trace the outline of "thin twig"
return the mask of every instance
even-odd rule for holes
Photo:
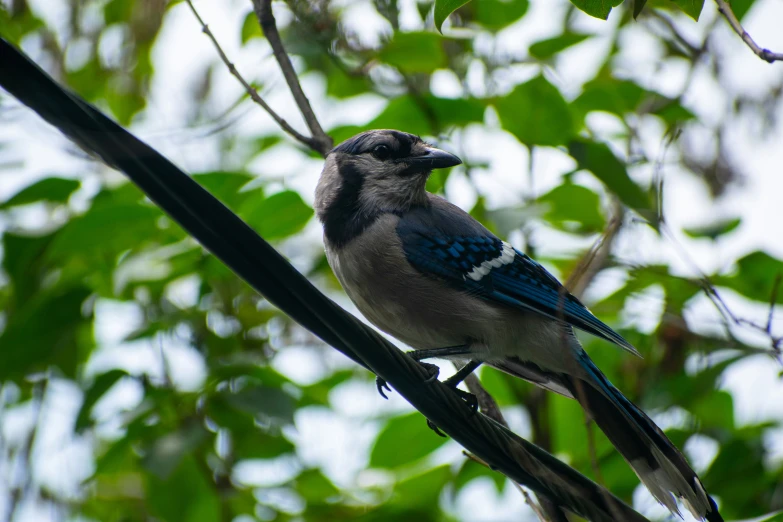
[[[281,69],[285,79],[300,111],[305,120],[312,135],[312,147],[324,156],[330,151],[333,145],[333,139],[324,132],[313,111],[307,98],[302,89],[291,61],[283,46],[272,10],[271,0],[252,0],[255,13],[264,35],[272,48],[275,57]]]
[[[464,381],[469,390],[476,398],[481,412],[488,417],[508,428],[508,424],[503,415],[497,403],[481,384],[477,376],[474,373],[467,376]],[[568,522],[568,519],[564,512],[553,502],[548,498],[537,493],[538,503],[535,502],[524,488],[516,482],[512,480],[512,482],[523,495],[526,503],[530,506],[542,522]],[[470,458],[485,465],[487,465],[466,452],[463,452]]]
[[[566,284],[559,293],[558,308],[558,318],[565,326],[565,298],[569,288],[574,288],[573,294],[577,297],[585,290],[607,262],[613,241],[622,223],[622,206],[615,200],[614,204],[615,214],[608,224],[602,236],[596,240],[591,249],[587,252],[569,278]],[[598,461],[594,435],[591,427],[591,423],[595,417],[591,411],[584,388],[585,383],[580,378],[572,378],[575,392],[574,397],[583,408],[587,438],[588,453],[590,457],[590,462],[597,484],[605,485]],[[616,520],[621,520],[622,516],[618,507],[610,496],[606,493],[605,498],[608,508]],[[561,327],[561,342],[567,347],[569,342],[568,337],[570,329]],[[573,365],[572,375],[579,375],[576,358],[569,358],[569,364]]]
[[[576,268],[569,276],[564,286],[568,289],[571,294],[581,299],[582,295],[597,274],[605,267],[611,253],[613,242],[622,225],[624,212],[622,205],[615,199],[613,203],[613,215],[601,236],[596,240],[590,249],[580,260]]]
[[[771,335],[774,312],[774,309],[777,301],[778,293],[781,281],[781,274],[777,273],[773,286],[770,298],[770,305],[768,315],[768,319],[767,323],[766,328],[767,333]]]
[[[514,485],[521,493],[526,502],[531,508],[541,522],[552,522],[541,510],[541,509],[530,496],[528,492],[520,485],[513,481],[512,482]],[[481,459],[478,457],[466,451],[462,451],[463,455],[469,459],[479,464],[492,470],[493,468]]]
[[[771,355],[777,358],[782,365],[780,345],[783,343],[783,337],[771,335],[771,326],[761,325],[755,322],[745,318],[739,317],[730,309],[707,274],[691,259],[683,246],[679,243],[671,230],[664,220],[660,225],[661,232],[665,235],[675,248],[682,260],[689,264],[692,270],[699,275],[698,280],[704,292],[722,316],[726,324],[733,324],[737,326],[746,326],[765,334],[769,337],[772,349]],[[773,286],[773,304],[777,296],[777,282]]]
[[[736,16],[733,12],[729,4],[726,0],[715,0],[719,12],[725,17],[732,28],[742,39],[749,48],[760,58],[770,63],[777,61],[783,61],[783,53],[779,53],[773,52],[768,49],[759,47],[750,35],[745,30]]]
[[[645,11],[645,13],[661,22],[669,31],[673,37],[683,48],[687,50],[691,58],[701,55],[701,49],[692,44],[684,35],[679,32],[672,19],[668,16],[656,9],[650,9]]]
[[[475,373],[467,376],[464,381],[469,390],[476,398],[481,412],[488,417],[491,418],[503,426],[508,427],[508,424],[501,412],[497,403],[481,384]]]
[[[316,140],[307,137],[297,131],[284,119],[277,114],[263,99],[254,87],[250,85],[238,71],[225,53],[215,37],[196,9],[191,0],[186,1],[201,26],[202,31],[212,42],[219,56],[226,66],[229,72],[238,80],[252,100],[263,108],[275,121],[282,129],[298,141],[319,152],[321,151]]]

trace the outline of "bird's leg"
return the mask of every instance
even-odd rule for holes
[[[461,356],[470,355],[471,353],[469,345],[458,345],[446,347],[415,350],[407,353],[417,361],[433,358],[446,358],[456,356]]]
[[[466,403],[471,409],[474,414],[478,408],[478,402],[476,396],[468,392],[456,388],[462,381],[482,364],[481,361],[471,360],[450,377],[443,381],[443,384],[453,388],[454,392],[458,394]],[[440,436],[447,437],[431,420],[427,419],[427,426]]]
[[[466,364],[453,375],[442,382],[449,386],[456,388],[459,384],[479,367],[483,362],[476,360],[471,360]]]
[[[429,383],[438,378],[439,370],[436,365],[420,362],[425,359],[442,357],[470,355],[469,345],[458,345],[448,347],[417,350],[407,352],[409,356],[418,362],[427,369],[431,376],[425,382]],[[376,386],[379,393],[384,399],[388,398],[383,389],[391,391],[385,380],[380,377],[376,377]],[[460,379],[454,386],[462,380]]]

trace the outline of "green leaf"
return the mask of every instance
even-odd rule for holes
[[[637,19],[639,15],[642,11],[647,1],[648,0],[633,0],[633,15],[634,19]]]
[[[155,207],[138,203],[119,203],[115,204],[94,205],[87,213],[70,221],[57,233],[47,253],[50,260],[78,257],[84,258],[97,255],[106,258],[112,258],[128,250],[140,248],[146,241],[153,240],[163,232],[157,227],[157,221],[162,215],[161,211]]]
[[[494,471],[470,458],[466,458],[462,466],[458,472],[454,480],[454,484],[455,494],[459,493],[466,485],[475,479],[485,477],[491,479],[494,484],[498,495],[502,493],[507,478],[501,473]]]
[[[529,7],[529,0],[479,0],[472,4],[476,11],[475,18],[484,27],[492,31],[498,31],[512,24],[525,15]]]
[[[126,371],[118,369],[113,369],[96,377],[85,393],[83,402],[76,419],[75,428],[76,432],[81,432],[91,425],[90,415],[93,407],[104,395],[111,388],[122,378],[128,375]]]
[[[722,220],[709,225],[699,227],[687,228],[683,230],[685,234],[693,238],[707,238],[714,240],[718,237],[726,234],[734,230],[741,224],[741,218],[732,218],[734,219]]]
[[[659,117],[671,127],[677,125],[696,119],[696,117],[694,113],[675,100],[668,100],[661,96],[660,106],[652,109],[650,114],[654,114]]]
[[[607,19],[612,8],[622,3],[622,0],[571,0],[571,3],[579,9],[591,16],[605,20]]]
[[[368,124],[368,128],[381,128],[404,129],[408,132],[424,135],[432,135],[450,126],[463,126],[469,123],[483,121],[485,107],[480,101],[473,99],[451,99],[432,96],[423,96],[418,100],[412,96],[403,96],[391,100],[383,112]],[[428,124],[428,115],[422,107],[427,107],[427,111],[433,116],[440,128],[434,129]]]
[[[221,520],[220,500],[210,477],[205,474],[205,467],[199,465],[195,456],[186,455],[173,473],[164,479],[160,478],[153,474],[146,474],[146,494],[151,510],[158,520],[189,522],[217,522]]]
[[[730,2],[731,8],[738,20],[742,21],[745,16],[754,4],[755,0],[731,0]]]
[[[444,464],[400,481],[396,484],[394,492],[395,501],[399,503],[404,503],[406,507],[413,506],[432,507],[437,506],[441,490],[451,478],[450,464]],[[438,437],[441,441],[445,439]],[[421,420],[421,416],[417,414]]]
[[[2,265],[12,284],[12,299],[9,304],[10,309],[22,306],[33,297],[40,287],[49,267],[43,261],[44,255],[54,235],[36,236],[17,235],[7,231],[2,237],[3,249],[3,258]]]
[[[18,45],[22,37],[44,26],[44,22],[33,14],[27,3],[22,3],[18,4],[14,4],[14,12],[7,8],[5,4],[0,4],[0,33],[6,39]]]
[[[635,112],[637,107],[644,101],[655,94],[628,80],[619,80],[613,77],[600,77],[585,84],[581,95],[574,100],[571,105],[577,114],[584,115],[591,111],[604,111],[622,116],[628,112]]]
[[[468,3],[471,0],[435,0],[434,15],[434,22],[437,29],[441,32],[442,25],[448,16],[458,8]]]
[[[577,162],[580,169],[588,170],[606,185],[608,189],[617,195],[624,204],[636,210],[648,210],[650,206],[649,198],[645,194],[630,178],[623,163],[614,154],[606,144],[578,139],[570,142],[568,146],[569,153]]]
[[[280,421],[286,423],[292,423],[295,406],[293,397],[279,388],[261,385],[249,385],[234,393],[226,392],[225,397],[229,404],[238,410],[243,411],[252,415]]]
[[[47,291],[39,292],[14,314],[8,317],[8,322],[0,338],[0,380],[16,379],[33,372],[42,370],[51,364],[57,364],[66,375],[73,376],[77,364],[84,355],[82,345],[79,341],[78,335],[81,329],[86,326],[87,319],[82,313],[82,305],[91,292],[84,287],[64,288],[58,286]]]
[[[361,74],[350,74],[330,61],[323,72],[325,73],[327,85],[327,94],[336,98],[342,99],[366,93],[369,89],[371,83],[367,75]]]
[[[590,462],[590,454],[586,429],[592,429],[595,437],[595,446],[596,454],[599,458],[608,453],[614,451],[612,445],[599,429],[595,426],[586,426],[584,420],[584,412],[578,402],[558,395],[551,395],[548,401],[548,409],[550,428],[552,436],[552,454],[563,453],[570,456],[573,461],[572,465],[586,464]]]
[[[568,223],[575,223],[579,225],[575,230],[584,233],[597,232],[603,230],[605,221],[600,209],[600,198],[596,193],[582,186],[568,183],[555,188],[539,198],[539,202],[548,205],[548,210],[545,216],[549,222],[561,228],[574,230],[574,226],[569,228]]]
[[[275,435],[261,431],[251,422],[246,429],[232,431],[233,441],[233,453],[238,460],[245,459],[268,459],[277,457],[284,454],[295,452],[295,446],[281,435]]]
[[[372,450],[369,463],[370,467],[383,468],[398,468],[428,455],[446,442],[445,438],[437,436],[427,427],[426,420],[419,412],[391,418],[379,434]]]
[[[783,261],[777,259],[764,252],[757,251],[743,257],[737,261],[738,270],[734,275],[713,277],[713,281],[716,285],[728,287],[751,299],[768,303],[771,299],[773,290],[776,286],[778,277],[783,277]],[[776,303],[783,304],[783,288],[778,288]]]
[[[678,6],[681,10],[687,14],[697,22],[704,5],[704,0],[672,0],[674,4]]]
[[[735,428],[733,404],[732,396],[727,392],[719,390],[712,390],[709,394],[704,396],[689,408],[692,413],[700,420],[702,428],[709,429],[720,428],[726,430],[732,430]]]
[[[170,477],[180,464],[185,456],[190,454],[207,440],[208,434],[205,428],[195,421],[191,421],[181,428],[166,434],[154,441],[144,457],[143,462],[144,467],[157,477],[164,480]]]
[[[0,205],[0,209],[4,209],[17,206],[44,201],[52,203],[65,203],[73,192],[77,190],[80,185],[79,181],[70,179],[60,178],[46,178],[35,183],[23,189]]]
[[[541,75],[531,80],[518,86],[506,96],[498,99],[495,102],[502,126],[524,144],[531,145],[557,146],[566,143],[573,135],[574,129],[570,111],[566,102],[558,90]]]
[[[205,188],[227,206],[233,209],[236,209],[249,198],[263,197],[263,189],[259,187],[249,191],[242,191],[243,187],[257,178],[245,172],[217,171],[194,174],[192,178]],[[258,150],[262,150],[261,143]]]
[[[539,41],[530,45],[529,50],[530,55],[540,60],[545,60],[550,58],[554,55],[570,47],[580,43],[593,35],[567,32],[555,37]]]
[[[252,9],[245,17],[242,25],[241,34],[241,41],[243,45],[253,38],[259,38],[263,37],[263,32],[260,26],[259,20]]]
[[[446,55],[443,48],[443,38],[435,33],[425,32],[396,32],[390,42],[378,53],[378,57],[381,61],[394,66],[407,73],[428,73],[447,65]]]
[[[299,194],[294,191],[287,190],[275,194],[265,199],[248,211],[241,213],[247,221],[264,239],[269,240],[281,239],[292,235],[302,230],[313,215],[313,209],[305,203]]]
[[[339,496],[340,492],[334,484],[318,469],[310,469],[302,472],[295,480],[296,490],[306,501],[320,503],[331,497]]]

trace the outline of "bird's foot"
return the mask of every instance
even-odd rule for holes
[[[438,366],[433,364],[418,361],[420,365],[428,371],[429,375],[424,382],[428,384],[437,380],[439,375],[440,370]],[[379,394],[385,399],[389,399],[384,390],[391,392],[391,389],[386,381],[379,376],[376,376],[376,387]]]
[[[442,382],[444,384],[452,388],[455,393],[467,404],[471,411],[471,415],[475,414],[478,410],[478,401],[475,395],[457,388],[458,384],[465,378],[460,375],[456,374]],[[427,426],[438,435],[443,437],[447,437],[431,420],[427,419]]]
[[[457,393],[464,402],[468,405],[471,410],[471,415],[475,414],[478,410],[478,402],[476,396],[472,394],[456,388],[454,388],[455,393]],[[447,437],[431,420],[427,419],[427,426],[439,436],[443,437]],[[445,380],[443,384],[448,384]]]
[[[427,419],[427,426],[434,432],[439,436],[446,438],[448,436],[440,430],[431,420]]]
[[[384,391],[384,389],[391,392],[391,389],[383,378],[376,376],[376,387],[379,393],[383,398],[388,400],[388,397]]]
[[[454,390],[460,397],[469,407],[471,410],[471,414],[475,414],[478,410],[478,402],[477,398],[474,394],[461,390],[455,387]]]
[[[437,380],[439,375],[440,370],[438,366],[434,364],[419,361],[419,363],[424,369],[428,371],[429,375],[424,381],[427,385]]]

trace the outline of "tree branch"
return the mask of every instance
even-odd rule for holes
[[[731,8],[729,4],[726,0],[715,0],[717,5],[718,10],[727,20],[732,29],[738,34],[749,48],[760,58],[770,63],[777,61],[783,61],[783,53],[777,53],[773,52],[768,49],[759,47],[753,39],[745,30]]]
[[[623,207],[617,199],[613,199],[612,207],[613,214],[601,237],[597,239],[590,249],[580,260],[576,268],[570,275],[564,286],[575,296],[581,299],[584,292],[598,273],[605,267],[611,252],[613,242],[622,225],[624,213]]]
[[[191,0],[186,1],[201,26],[202,32],[210,38],[219,56],[230,72],[240,83],[244,88],[246,92],[252,100],[263,108],[275,121],[282,129],[298,141],[318,152],[321,152],[319,143],[315,139],[305,136],[297,131],[284,119],[277,114],[263,99],[254,87],[250,85],[238,71],[233,63],[229,59],[218,42],[216,38],[195,8]]]
[[[333,145],[333,139],[324,132],[313,111],[307,98],[302,89],[295,71],[288,55],[284,49],[272,10],[271,0],[252,0],[253,7],[264,35],[272,47],[273,52],[296,103],[308,126],[314,142],[314,148],[324,156],[330,151]]]

